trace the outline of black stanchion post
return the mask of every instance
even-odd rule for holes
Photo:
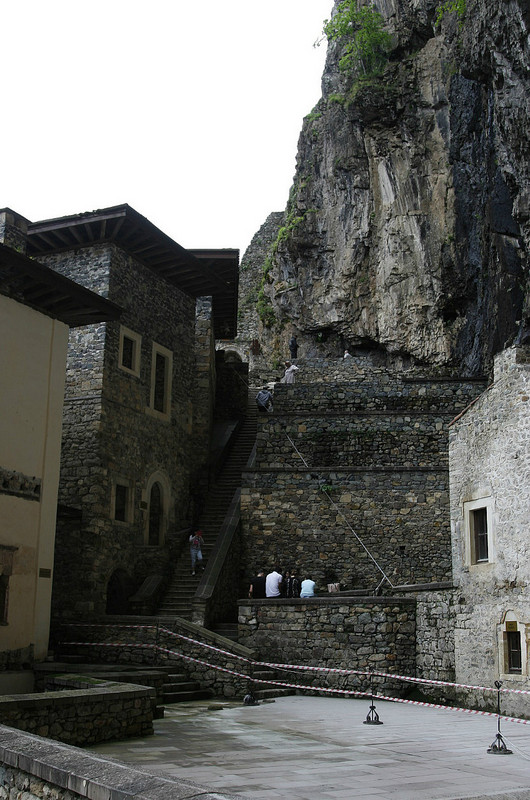
[[[373,673],[370,669],[370,683],[371,701],[370,710],[366,718],[363,723],[369,725],[382,725],[383,723],[380,719],[378,714],[375,709],[374,698],[373,677]]]
[[[501,734],[500,711],[500,698],[502,683],[501,681],[495,681],[495,685],[497,689],[497,731],[496,738],[488,749],[487,752],[491,754],[500,754],[504,755],[511,754],[514,752],[507,748],[507,746]]]

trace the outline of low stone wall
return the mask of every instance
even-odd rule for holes
[[[145,617],[141,618],[122,617],[111,625],[106,622],[73,626],[65,625],[60,628],[59,651],[75,652],[88,663],[131,664],[147,664],[153,667],[175,666],[175,672],[185,672],[190,679],[198,681],[204,689],[210,689],[216,697],[244,697],[248,690],[249,659],[253,657],[252,651],[225,638],[178,617],[158,618]],[[89,643],[85,645],[71,645],[72,641]],[[240,677],[232,673],[241,673]]]
[[[456,617],[459,611],[459,594],[456,589],[449,588],[436,591],[419,592],[416,596],[417,610],[416,620],[417,654],[416,658],[417,668],[416,676],[421,678],[453,682],[455,678],[455,654],[454,631]]]
[[[350,413],[358,411],[394,410],[447,413],[455,415],[462,410],[486,388],[486,381],[478,379],[434,379],[402,376],[383,370],[370,370],[366,372],[357,369],[353,364],[339,363],[334,365],[327,362],[323,367],[313,368],[301,365],[294,385],[275,384],[275,406],[283,412],[324,414],[335,411]]]
[[[155,689],[130,684],[112,683],[86,678],[74,678],[70,676],[69,680],[82,688],[51,692],[5,696],[0,697],[0,716],[3,722],[16,728],[66,743],[80,745],[92,744],[103,741],[153,734],[153,711],[156,695]]]
[[[410,598],[373,598],[331,595],[308,599],[276,600],[240,600],[239,605],[239,641],[246,646],[256,649],[267,662],[358,670],[376,670],[380,672],[409,675],[415,675],[416,648],[415,639],[416,601]],[[352,676],[341,680],[341,688],[367,690],[367,677]],[[403,693],[403,684],[394,680],[377,678],[378,689],[397,694]],[[308,683],[315,686],[337,685],[337,677],[318,673]],[[304,673],[288,674],[287,680],[299,683]]]
[[[235,796],[217,792],[210,792],[207,787],[171,777],[160,778],[156,776],[104,758],[101,754],[93,755],[77,748],[18,731],[2,725],[0,729],[0,800],[44,800],[77,800],[81,798],[96,800],[178,800],[185,797],[200,797],[204,800],[235,800]]]

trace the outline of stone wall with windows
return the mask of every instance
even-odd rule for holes
[[[530,603],[528,596],[530,577],[528,503],[530,477],[530,348],[513,347],[496,356],[494,382],[452,426],[450,433],[451,519],[454,580],[462,603],[455,618],[456,681],[484,685],[500,678],[507,687],[529,688],[528,650],[530,637]]]
[[[45,256],[42,261],[69,277],[108,297],[124,309],[120,321],[74,330],[70,339],[63,434],[60,498],[61,509],[57,535],[54,613],[61,616],[127,611],[126,599],[150,573],[168,573],[172,556],[172,534],[190,522],[192,511],[191,490],[209,457],[205,444],[211,423],[215,369],[211,312],[201,306],[198,337],[196,333],[196,302],[112,244]],[[201,391],[198,395],[197,365],[200,365]],[[107,598],[107,589],[112,576],[113,597]]]

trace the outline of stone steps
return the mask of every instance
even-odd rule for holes
[[[211,489],[199,522],[205,541],[202,551],[205,565],[206,564],[215,544],[218,532],[221,527],[235,492],[241,486],[241,473],[247,463],[256,439],[256,409],[254,399],[249,392],[249,401],[246,418],[239,430],[216,483]],[[202,575],[200,570],[196,576],[191,576],[189,548],[186,546],[175,568],[172,578],[156,614],[167,616],[179,616],[187,619],[191,618],[193,599]]]

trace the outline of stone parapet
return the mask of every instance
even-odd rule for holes
[[[245,600],[239,601],[239,642],[259,652],[267,662],[357,670],[367,670],[404,675],[415,675],[416,646],[415,642],[416,616],[416,601],[411,598],[383,597],[353,597],[330,595],[311,599]],[[378,679],[378,689],[399,694],[404,685],[391,679]],[[366,690],[367,676],[354,676],[348,687]],[[308,682],[314,686],[326,686],[327,677],[319,673]],[[287,681],[298,682],[298,676],[287,676]]]
[[[412,374],[408,376],[390,373],[382,369],[362,372],[341,362],[337,365],[332,362],[329,366],[311,368],[301,366],[296,375],[296,383],[292,385],[277,383],[274,388],[275,412],[290,413],[362,413],[376,411],[447,414],[454,416],[476,398],[486,388],[486,381],[478,379],[423,378]]]
[[[180,800],[185,797],[200,797],[204,800],[236,800],[235,796],[217,792],[210,793],[207,787],[171,777],[160,778],[112,760],[105,759],[101,754],[93,755],[77,748],[18,731],[3,725],[0,729],[0,798],[35,800],[50,798],[57,800],[77,800],[84,797],[93,800],[158,800]]]
[[[155,689],[122,683],[106,682],[85,678],[76,682],[84,688],[50,692],[4,696],[0,697],[0,714],[4,723],[25,731],[71,744],[84,745],[115,739],[147,735],[153,732],[153,708],[156,697]],[[67,682],[76,680],[69,678]]]

